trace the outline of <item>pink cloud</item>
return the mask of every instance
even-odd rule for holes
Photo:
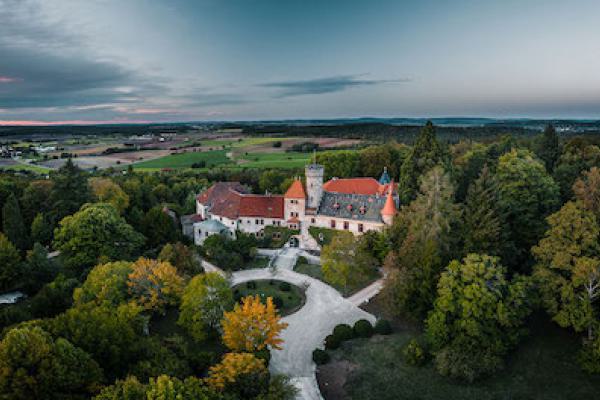
[[[0,75],[0,83],[9,83],[16,82],[18,79]]]
[[[74,120],[52,121],[28,120],[0,120],[0,126],[41,126],[64,125],[89,125],[112,124],[128,123],[133,124],[144,124],[153,123],[153,121],[145,120],[112,119],[114,120],[105,120],[101,121],[95,120]]]

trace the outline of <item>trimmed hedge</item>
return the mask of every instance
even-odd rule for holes
[[[325,348],[331,350],[333,350],[338,349],[341,343],[340,341],[335,335],[331,334],[332,335],[328,335],[325,339]]]
[[[375,333],[383,335],[388,335],[392,333],[392,329],[391,325],[389,321],[384,319],[381,319],[376,322],[374,330],[375,330]]]
[[[323,365],[329,362],[330,361],[330,357],[328,353],[324,350],[320,349],[315,349],[312,354],[312,358],[314,362],[318,365]]]
[[[361,319],[356,322],[353,327],[354,336],[358,338],[368,338],[372,336],[374,332],[373,331],[373,327],[369,321],[364,319]]]
[[[333,332],[333,336],[335,336],[338,341],[341,342],[353,339],[354,338],[354,334],[353,330],[349,325],[345,324],[339,324],[334,328]]]
[[[424,364],[427,360],[427,355],[426,351],[420,343],[415,339],[411,339],[402,350],[405,362],[409,365],[414,366],[420,366]]]

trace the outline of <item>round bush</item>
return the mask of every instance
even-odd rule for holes
[[[279,285],[280,290],[284,291],[285,292],[289,292],[291,289],[291,285],[287,282],[281,282],[280,287]]]
[[[318,365],[323,365],[329,362],[330,361],[330,357],[328,353],[324,350],[320,349],[315,349],[312,354],[312,358],[314,362]]]
[[[307,258],[303,256],[299,256],[297,260],[297,263],[302,264],[308,264],[308,262]]]
[[[325,339],[325,348],[330,350],[334,350],[340,347],[340,342],[338,338],[332,334],[328,335]]]
[[[349,325],[345,324],[340,324],[335,327],[333,331],[333,335],[337,338],[339,342],[350,340],[354,338],[354,333],[352,329]]]
[[[426,360],[426,351],[416,339],[411,339],[403,349],[402,352],[406,363],[413,366],[420,366],[424,364]]]
[[[371,337],[373,334],[373,327],[370,322],[364,319],[361,319],[356,322],[353,327],[354,336],[356,337],[365,338]]]
[[[389,321],[384,319],[379,319],[376,323],[374,330],[375,330],[375,333],[382,335],[388,335],[392,333],[392,329],[391,325]]]

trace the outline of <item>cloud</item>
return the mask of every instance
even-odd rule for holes
[[[310,95],[331,93],[343,91],[350,88],[379,85],[383,84],[408,82],[411,80],[406,78],[398,79],[362,79],[360,75],[342,75],[336,76],[306,80],[296,80],[265,83],[258,85],[259,87],[278,89],[275,97],[288,97],[304,95]]]
[[[2,57],[0,64],[0,108],[9,109],[56,107],[91,106],[99,104],[129,103],[142,101],[147,97],[165,92],[162,82],[150,79],[111,60],[102,58],[83,44],[82,36],[67,32],[59,22],[53,20],[41,12],[40,4],[33,0],[0,0],[0,53]]]

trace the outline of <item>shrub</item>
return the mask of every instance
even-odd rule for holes
[[[426,351],[416,339],[412,339],[403,349],[402,352],[405,362],[410,365],[415,366],[420,366],[424,364],[426,360]]]
[[[300,264],[308,264],[308,262],[307,258],[303,256],[299,256],[297,259],[297,263]]]
[[[373,334],[373,327],[370,322],[364,319],[363,319],[356,321],[356,322],[353,327],[353,332],[355,337],[366,338],[371,337]]]
[[[388,335],[392,333],[392,329],[391,325],[389,321],[384,319],[381,319],[376,322],[374,330],[375,330],[375,333],[382,335]]]
[[[279,286],[280,290],[287,292],[291,290],[291,285],[287,282],[281,282],[281,284]]]
[[[354,338],[354,333],[352,329],[349,325],[345,324],[340,324],[335,327],[333,331],[333,335],[337,338],[340,343],[344,341],[350,340]]]
[[[324,350],[320,349],[315,349],[312,354],[312,358],[314,362],[318,365],[323,365],[329,362],[330,361],[330,357],[328,353]]]
[[[334,350],[340,347],[340,341],[335,335],[331,334],[332,335],[328,335],[325,339],[325,348],[327,349]]]
[[[254,354],[256,357],[265,361],[265,365],[267,368],[270,362],[271,356],[270,350],[267,348],[265,348],[254,353]]]
[[[283,301],[279,296],[273,298],[273,303],[278,310],[281,310],[283,307],[284,302]]]
[[[578,355],[578,361],[582,369],[587,372],[595,374],[600,373],[600,339],[598,335],[596,335],[596,338],[592,340],[585,340],[583,345]]]
[[[435,366],[440,374],[452,378],[472,382],[482,377],[491,375],[503,367],[503,359],[494,349],[474,343],[466,344],[460,340],[452,343],[436,353],[435,358]],[[469,342],[469,338],[464,340]],[[470,351],[465,351],[466,347]]]
[[[250,281],[246,283],[246,287],[251,290],[256,289],[256,282],[252,281]]]

